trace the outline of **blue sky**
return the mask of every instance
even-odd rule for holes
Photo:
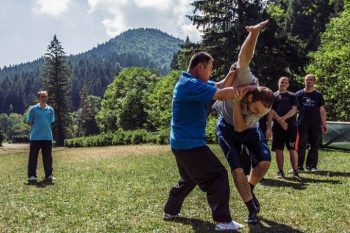
[[[131,28],[138,28],[142,27],[155,28],[159,29],[169,34],[183,39],[188,35],[192,41],[198,41],[200,38],[200,33],[191,23],[186,17],[186,15],[191,15],[193,9],[189,4],[189,0],[0,0],[0,67],[31,61],[43,56],[49,43],[55,34],[61,42],[67,54],[77,54],[88,50],[102,43]]]

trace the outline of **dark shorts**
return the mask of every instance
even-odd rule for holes
[[[273,125],[272,130],[272,137],[273,135],[272,142],[272,146],[271,150],[273,151],[278,150],[284,150],[284,146],[286,145],[287,149],[290,150],[297,150],[296,145],[297,134],[298,134],[296,126],[291,126],[286,130],[284,130],[278,123],[275,125]]]
[[[217,134],[218,142],[230,166],[231,170],[238,168],[243,168],[246,174],[249,174],[250,168],[251,166],[255,167],[259,162],[264,161],[271,161],[271,156],[269,148],[265,138],[262,132],[259,127],[255,127],[247,129],[242,132],[238,132],[234,131],[234,128],[223,119],[219,118],[217,126]]]

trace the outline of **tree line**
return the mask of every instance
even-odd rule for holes
[[[214,80],[222,78],[236,59],[239,48],[246,35],[244,26],[269,18],[271,23],[260,36],[255,56],[252,65],[252,70],[259,78],[262,84],[269,86],[272,90],[276,90],[278,78],[283,75],[290,77],[293,81],[293,92],[302,87],[301,81],[306,72],[314,73],[318,79],[317,87],[325,96],[329,120],[337,120],[350,121],[350,114],[348,107],[349,95],[346,90],[349,85],[349,61],[350,43],[347,39],[350,35],[350,30],[347,25],[350,19],[350,0],[340,1],[276,1],[240,1],[236,1],[193,1],[196,10],[190,18],[194,24],[203,29],[203,40],[198,43],[194,43],[187,39],[178,53],[174,54],[172,64],[173,71],[164,76],[158,70],[138,67],[122,69],[106,89],[102,99],[89,95],[88,90],[83,88],[77,92],[81,99],[79,110],[72,113],[67,113],[70,117],[63,125],[70,128],[64,138],[79,138],[66,140],[67,145],[82,146],[105,145],[109,143],[120,144],[127,142],[166,142],[170,126],[172,90],[180,74],[180,70],[186,70],[189,58],[194,52],[201,50],[207,51],[212,54],[215,60]],[[208,132],[214,132],[215,122],[216,117],[209,115],[208,120]],[[215,135],[208,133],[209,142],[215,141]],[[158,132],[159,138],[154,138],[154,133],[148,132]]]

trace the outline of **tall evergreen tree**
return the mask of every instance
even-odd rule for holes
[[[70,107],[69,95],[71,87],[71,72],[65,60],[66,56],[63,48],[55,35],[53,39],[50,43],[45,54],[45,63],[42,75],[42,79],[45,89],[49,92],[49,97],[48,104],[54,108],[55,112],[55,121],[53,129],[54,138],[58,146],[63,146],[65,138],[67,138],[69,130],[70,119],[69,115]]]

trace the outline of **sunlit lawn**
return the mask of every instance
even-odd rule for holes
[[[170,187],[176,183],[178,176],[176,165],[168,146],[139,145],[141,146],[128,146],[70,149],[58,148],[54,150],[54,174],[57,179],[52,186],[41,182],[36,185],[28,185],[26,181],[27,149],[0,149],[0,232],[196,232],[213,232],[214,228],[205,195],[198,188],[186,199],[181,213],[183,217],[176,222],[166,222],[162,220],[163,206],[166,200]],[[319,172],[315,174],[305,173],[300,175],[305,179],[301,182],[288,178],[282,180],[275,178],[276,168],[274,159],[265,180],[255,188],[262,206],[261,216],[262,220],[260,224],[251,227],[246,224],[242,232],[350,232],[350,153],[335,151],[321,151],[320,156]],[[232,184],[232,179],[230,176],[231,190],[231,206],[233,219],[244,224],[247,212]],[[223,162],[227,165],[218,146],[210,146]],[[43,177],[42,162],[40,158],[39,163],[38,176]],[[287,156],[285,172],[290,169]]]

